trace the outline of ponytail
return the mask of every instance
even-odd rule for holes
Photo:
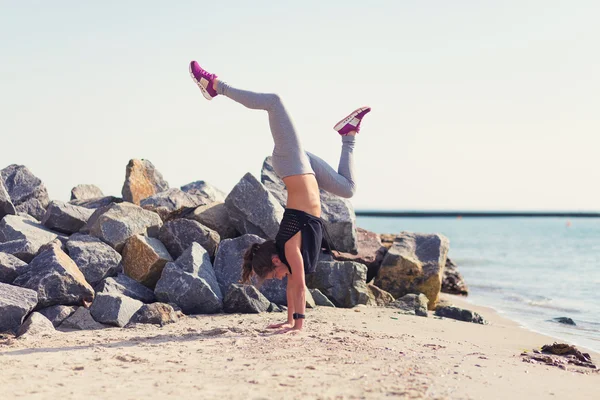
[[[251,283],[251,279],[253,274],[257,275],[260,280],[264,279],[275,268],[272,262],[272,256],[277,254],[277,249],[273,240],[269,240],[262,243],[254,243],[248,248],[244,254],[243,259],[241,283],[243,284],[247,284]]]

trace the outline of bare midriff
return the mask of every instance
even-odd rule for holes
[[[283,180],[287,188],[288,195],[287,202],[287,208],[290,208],[300,210],[317,217],[321,217],[321,209],[319,188],[314,174],[304,174],[302,175],[294,175],[286,177]]]

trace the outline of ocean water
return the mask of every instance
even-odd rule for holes
[[[456,263],[469,288],[468,300],[473,303],[493,308],[526,328],[600,352],[600,218],[401,218],[357,217],[358,226],[379,233],[398,233],[402,231],[445,234],[450,240],[449,257]],[[569,317],[575,321],[576,326],[564,325],[551,320],[557,317]]]

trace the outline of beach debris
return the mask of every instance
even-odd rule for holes
[[[452,262],[450,258],[447,258],[444,270],[442,283],[441,290],[444,293],[466,296],[468,295],[468,288],[461,274],[458,270],[458,268],[454,262]]]
[[[150,289],[133,279],[123,274],[119,274],[115,277],[109,277],[100,282],[95,288],[97,293],[109,293],[120,294],[127,296],[145,303],[153,303],[156,299],[154,292]]]
[[[571,318],[567,317],[555,317],[557,318],[553,318],[552,320],[559,323],[569,325],[576,326],[576,324]]]
[[[95,321],[91,315],[90,310],[84,307],[79,307],[73,314],[63,321],[63,323],[59,325],[59,329],[74,330],[94,330],[107,328],[108,326]]]
[[[159,239],[138,235],[134,235],[127,240],[122,252],[122,262],[124,274],[150,288],[154,288],[167,262],[174,261],[164,244]]]
[[[0,174],[5,188],[16,211],[26,213],[40,221],[43,217],[47,206],[49,202],[49,197],[45,186],[40,179],[33,175],[29,169],[22,165],[13,164],[1,170]]]
[[[37,292],[26,288],[18,287],[3,283],[0,283],[0,332],[16,332],[19,328],[25,318],[34,308],[37,304],[38,300]]]
[[[39,312],[32,312],[27,318],[20,327],[17,333],[17,337],[23,338],[27,338],[51,334],[55,332],[55,328],[51,321]]]
[[[183,314],[177,312],[171,305],[157,302],[158,303],[147,304],[143,305],[133,316],[130,321],[131,324],[135,323],[148,324],[156,324],[162,326],[177,322]]]
[[[422,316],[423,317],[428,317],[428,313],[427,306],[429,302],[428,298],[423,294],[415,294],[411,293],[404,296],[390,303],[388,306],[392,308],[396,308],[401,310],[400,312],[401,314]]]
[[[367,282],[371,282],[378,272],[382,261],[388,250],[382,243],[378,234],[358,227],[356,228],[357,240],[357,252],[356,254],[345,252],[335,252],[334,255],[335,259],[341,261],[355,261],[366,265],[368,270],[367,273]]]
[[[79,308],[76,306],[72,306],[56,305],[54,306],[47,307],[39,310],[40,315],[41,314],[49,320],[56,329],[61,324]]]
[[[185,208],[195,208],[208,202],[206,198],[200,195],[195,195],[191,193],[187,193],[177,188],[170,188],[165,191],[154,194],[140,201],[140,206],[145,209],[153,211],[159,214],[163,220],[163,221],[175,211]]]
[[[368,293],[369,299],[367,305],[372,306],[378,306],[383,307],[388,305],[395,300],[393,296],[389,293],[381,289],[376,286],[371,284],[367,284]]]
[[[15,207],[11,200],[10,196],[4,185],[3,179],[0,179],[0,220],[6,215],[16,215],[17,212]]]
[[[139,205],[141,200],[169,189],[168,183],[163,179],[162,175],[149,160],[139,159],[131,159],[126,167],[126,176],[122,191],[123,200]]]
[[[470,322],[480,324],[488,324],[478,313],[465,309],[453,306],[444,306],[442,307],[437,307],[435,311],[436,316],[454,319],[466,322]]]
[[[182,186],[180,189],[185,192],[193,195],[202,197],[205,199],[205,203],[216,203],[214,202],[224,203],[227,194],[209,183],[203,180],[199,180]]]
[[[209,228],[194,220],[184,218],[171,220],[165,223],[160,230],[158,237],[174,258],[178,257],[195,242],[199,244],[208,251],[210,257],[214,257],[216,249],[221,239],[217,232]]]
[[[48,206],[44,215],[41,221],[43,225],[50,229],[67,234],[72,234],[77,232],[84,227],[94,211],[90,209],[59,201],[51,201]]]
[[[367,287],[366,280],[367,267],[359,263],[347,261],[322,262],[318,263],[315,273],[306,276],[306,281],[307,287],[318,289],[330,299],[332,303],[338,307],[352,308],[360,304],[366,305],[369,301],[369,291]]]
[[[226,206],[223,202],[218,202],[200,206],[196,208],[184,217],[190,219],[194,220],[207,227],[217,232],[222,240],[225,239],[235,238],[239,235],[229,217]]]
[[[116,275],[120,267],[122,256],[110,246],[93,236],[76,233],[70,237],[66,244],[66,250],[84,276],[87,282],[94,286],[107,277]]]
[[[139,301],[126,296],[112,293],[98,293],[94,300],[90,309],[90,312],[94,320],[101,323],[114,326],[123,327],[129,323],[133,316],[143,305],[143,303]]]
[[[262,295],[253,285],[231,284],[229,289],[223,300],[224,307],[224,311],[228,313],[259,313],[267,311],[271,303],[264,295]]]
[[[374,282],[375,285],[387,291],[397,298],[401,297],[409,293],[424,293],[429,300],[428,309],[434,310],[438,300],[449,247],[449,241],[445,236],[437,234],[424,234],[408,232],[402,232],[394,241],[384,258]]]
[[[598,367],[593,363],[589,353],[584,353],[578,350],[575,346],[563,343],[554,342],[552,345],[545,345],[541,347],[541,353],[534,349],[533,353],[526,352],[526,351],[521,354],[524,362],[534,363],[538,362],[546,365],[559,367],[566,370],[566,365],[570,364],[577,367],[582,367],[597,371],[598,371]]]
[[[312,296],[317,306],[334,307],[336,306],[318,289],[308,289]]]
[[[16,278],[21,270],[21,268],[27,265],[25,262],[14,256],[10,254],[6,253],[0,252],[0,283],[12,283]]]
[[[72,188],[70,200],[87,200],[91,199],[105,197],[101,189],[95,185],[91,184],[80,184]]]

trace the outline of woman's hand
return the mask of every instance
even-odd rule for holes
[[[293,327],[293,323],[291,323],[288,321],[285,322],[276,324],[272,324],[267,326],[267,329],[278,329],[282,328],[285,329],[289,329]]]

